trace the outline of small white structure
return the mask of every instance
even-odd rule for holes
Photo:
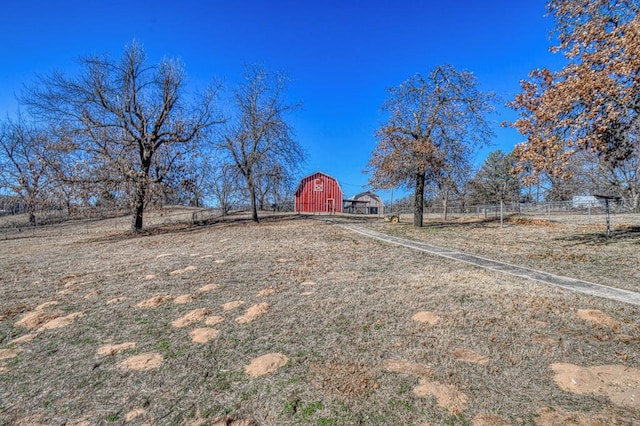
[[[597,197],[593,196],[573,196],[572,201],[572,208],[585,208],[602,207],[602,203]]]

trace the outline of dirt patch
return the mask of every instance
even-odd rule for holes
[[[98,296],[103,293],[99,290],[95,290],[91,292],[86,294],[84,297],[85,299],[89,299],[94,298]]]
[[[211,311],[207,308],[194,309],[196,310],[191,311],[182,317],[176,320],[171,323],[173,327],[180,328],[185,327],[195,322],[203,321]]]
[[[190,265],[182,269],[175,270],[170,272],[170,275],[178,275],[183,274],[188,272],[193,271],[197,269],[197,267],[195,266]]]
[[[49,308],[50,307],[55,306],[60,304],[60,302],[56,301],[49,301],[51,302],[46,302],[37,306],[34,310],[35,311],[41,311]]]
[[[130,357],[119,363],[120,366],[126,369],[132,370],[143,371],[154,369],[160,366],[163,360],[162,354],[154,353],[145,353]]]
[[[260,290],[257,294],[257,297],[265,297],[267,296],[274,295],[280,292],[281,291],[277,288],[273,286],[269,286]]]
[[[619,329],[621,323],[615,319],[600,310],[592,309],[588,309],[584,310],[578,310],[578,316],[583,319],[588,321],[606,326],[615,329]]]
[[[463,348],[455,348],[451,353],[452,357],[459,361],[476,364],[485,365],[490,362],[490,358],[482,355],[470,350]]]
[[[152,274],[148,274],[144,276],[143,279],[144,280],[148,281],[149,280],[155,279],[156,276]]]
[[[219,335],[219,330],[211,328],[200,328],[192,330],[189,334],[193,342],[198,343],[206,343]]]
[[[539,426],[555,426],[564,425],[569,426],[573,425],[578,426],[607,426],[611,424],[623,424],[617,422],[613,423],[610,418],[605,421],[595,416],[591,412],[590,414],[574,412],[567,412],[550,408],[545,408],[538,411],[539,416],[536,423]]]
[[[560,363],[550,365],[555,374],[554,379],[560,388],[566,391],[579,394],[593,394],[606,396],[616,405],[636,408],[640,407],[640,369],[627,367],[623,365],[609,365],[589,367],[583,367],[576,365]]]
[[[209,284],[202,287],[197,291],[200,292],[207,292],[212,291],[218,288],[219,286],[216,284]]]
[[[147,411],[145,409],[139,408],[134,408],[125,415],[125,420],[126,422],[130,422],[139,417],[145,415]]]
[[[173,299],[173,296],[165,294],[161,295],[157,295],[151,298],[137,304],[136,306],[140,308],[154,308],[159,306]]]
[[[535,226],[552,227],[558,225],[547,220],[519,217],[509,217],[505,218],[505,222],[507,222],[519,225],[531,225]]]
[[[427,323],[431,325],[433,325],[437,323],[440,319],[440,317],[436,314],[432,312],[425,311],[421,311],[421,312],[416,313],[412,318],[413,321],[423,323]]]
[[[488,414],[482,413],[484,414],[479,414],[474,417],[472,422],[472,426],[511,426],[511,422],[499,415],[495,414]],[[556,425],[564,425],[564,423],[559,423]],[[539,425],[541,423],[536,423]]]
[[[84,316],[84,312],[76,312],[62,317],[56,318],[52,320],[47,322],[38,329],[43,330],[55,329],[65,327],[73,323],[75,319]]]
[[[269,353],[254,359],[245,368],[245,372],[252,377],[257,377],[271,373],[283,366],[288,362],[288,358],[285,355],[277,353]]]
[[[242,301],[239,300],[237,301],[228,302],[222,305],[223,310],[226,311],[234,309],[244,304],[246,302]]]
[[[295,261],[293,260],[295,259],[285,258],[279,258],[275,260],[277,261],[275,262],[280,263],[287,263]]]
[[[302,292],[301,295],[306,296],[310,296],[316,293],[314,292],[316,291],[304,291],[306,292]]]
[[[8,359],[16,357],[21,351],[18,349],[0,349],[0,360]]]
[[[269,303],[259,303],[248,308],[244,315],[236,318],[236,322],[243,324],[244,323],[248,323],[254,320],[269,311],[270,307]]]
[[[531,335],[531,341],[542,345],[549,346],[556,344],[558,341],[557,339],[546,335],[536,333]]]
[[[316,283],[314,281],[310,281],[309,280],[305,281],[301,283],[300,284],[300,285],[305,286],[314,286]]]
[[[324,363],[311,364],[310,369],[317,375],[318,381],[317,386],[322,389],[339,395],[346,398],[352,398],[360,396],[372,389],[376,387],[373,374],[369,368],[364,364],[332,362]]]
[[[28,333],[13,340],[12,343],[17,344],[28,342],[33,340],[37,335],[37,333]]]
[[[214,263],[217,264],[222,264],[226,263],[226,260],[222,259],[218,259],[214,260]]]
[[[422,398],[432,396],[436,398],[437,405],[453,413],[458,413],[464,410],[467,402],[467,396],[463,393],[457,390],[454,386],[430,381],[423,378],[413,390],[414,396]]]
[[[205,324],[210,326],[214,326],[224,321],[224,317],[220,316],[208,316],[205,320]]]
[[[127,342],[119,344],[111,345],[106,345],[99,348],[96,355],[103,356],[109,356],[117,354],[126,350],[135,348],[136,344],[135,342]]]
[[[160,254],[156,256],[156,259],[164,258],[165,257],[169,257],[175,255],[172,253],[163,253],[165,254]]]
[[[194,300],[194,296],[190,294],[185,294],[176,297],[173,302],[176,304],[186,304],[190,303]]]
[[[15,324],[15,326],[24,328],[29,329],[35,329],[40,328],[44,324],[62,315],[62,311],[57,311],[57,310],[48,312],[41,310],[37,310],[24,314]]]
[[[391,372],[410,374],[418,376],[430,376],[432,373],[431,367],[427,365],[413,362],[407,360],[397,359],[393,359],[391,360],[387,360],[383,365],[384,370]]]

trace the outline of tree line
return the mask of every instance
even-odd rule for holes
[[[258,209],[290,192],[297,172],[304,159],[304,152],[294,136],[287,115],[300,105],[286,100],[287,77],[252,64],[246,67],[242,82],[233,89],[226,112],[222,107],[221,84],[213,84],[199,92],[188,92],[185,67],[178,60],[166,59],[157,64],[150,63],[141,44],[134,42],[127,46],[119,59],[95,56],[80,58],[80,73],[70,76],[56,71],[38,78],[18,96],[22,109],[16,118],[6,118],[0,126],[0,191],[19,197],[29,215],[30,222],[35,224],[35,214],[42,206],[62,202],[66,207],[96,205],[126,209],[132,212],[132,232],[142,230],[144,210],[151,203],[201,204],[204,198],[215,198],[223,212],[227,212],[232,202],[240,198],[249,200],[254,220],[258,220]]]
[[[131,209],[133,232],[142,229],[144,208],[154,202],[200,205],[204,198],[215,198],[224,213],[236,199],[248,200],[254,220],[258,221],[258,211],[290,195],[305,155],[287,118],[300,104],[286,98],[287,77],[256,66],[247,66],[243,81],[233,89],[225,111],[220,100],[222,85],[214,84],[198,93],[187,92],[184,66],[178,61],[167,59],[151,65],[137,42],[126,47],[119,61],[106,57],[81,58],[81,72],[73,77],[56,72],[40,77],[19,96],[25,112],[2,122],[0,129],[0,194],[18,194],[34,222],[36,208],[53,200],[71,205],[104,205]],[[494,93],[481,91],[473,73],[443,64],[426,73],[417,73],[389,90],[382,107],[387,119],[375,132],[377,144],[368,161],[369,185],[375,189],[402,187],[413,191],[414,226],[422,226],[425,197],[442,201],[445,213],[449,202],[462,199],[475,203],[511,201],[567,200],[574,195],[603,195],[625,197],[633,210],[640,211],[640,6],[636,0],[550,0],[545,7],[554,21],[557,44],[550,49],[566,57],[566,64],[559,72],[536,68],[521,84],[521,92],[506,104],[519,115],[516,120],[502,124],[517,129],[524,139],[510,154],[495,150],[476,171],[471,163],[479,149],[489,144],[494,135],[488,119],[498,101]]]
[[[514,148],[513,153],[492,152],[474,177],[471,164],[474,153],[488,142],[493,135],[487,121],[496,99],[493,93],[480,91],[473,73],[457,70],[450,66],[439,66],[427,74],[417,74],[390,90],[384,107],[388,117],[377,133],[378,144],[369,161],[370,185],[379,188],[405,187],[414,191],[414,226],[422,226],[425,193],[443,202],[444,212],[451,197],[462,199],[469,195],[489,201],[514,200],[539,199],[541,190],[546,200],[567,200],[573,195],[601,195],[625,197],[634,211],[640,211],[640,26],[638,0],[550,0],[545,7],[555,23],[554,36],[559,43],[550,50],[564,55],[568,63],[558,72],[542,69],[533,70],[528,79],[521,82],[522,91],[507,105],[518,113],[518,119],[504,124],[518,130],[525,140]]]

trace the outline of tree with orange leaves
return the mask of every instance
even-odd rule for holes
[[[369,183],[373,188],[392,188],[398,186],[414,189],[414,226],[422,227],[425,184],[427,180],[441,188],[449,188],[455,180],[456,173],[467,163],[472,153],[488,141],[492,134],[490,127],[485,119],[485,115],[493,110],[494,94],[481,92],[473,74],[466,71],[459,71],[449,65],[440,65],[427,75],[416,74],[398,86],[389,89],[389,98],[382,107],[389,115],[387,120],[377,131],[378,145],[371,155],[367,171],[372,173]]]
[[[634,160],[640,153],[639,138],[640,132],[640,4],[637,0],[551,0],[547,5],[547,11],[555,20],[555,35],[558,42],[550,51],[563,53],[568,64],[557,73],[546,69],[536,69],[530,75],[530,79],[521,83],[522,90],[509,105],[520,113],[519,118],[511,124],[527,139],[515,147],[514,153],[518,159],[517,171],[527,173],[530,181],[535,180],[542,172],[555,177],[570,174],[566,166],[571,156],[579,151],[593,155],[598,165],[612,176],[640,176],[640,169],[630,173],[615,173],[621,167],[628,168],[630,164],[639,164]],[[631,179],[625,182],[617,182],[621,193],[633,199],[633,207],[637,209],[640,196],[640,183]]]

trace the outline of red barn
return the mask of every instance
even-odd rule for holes
[[[317,172],[303,178],[297,188],[295,195],[295,212],[310,212],[317,213],[324,212],[329,213],[342,212],[342,206],[343,194],[339,184],[336,179],[321,172]]]

